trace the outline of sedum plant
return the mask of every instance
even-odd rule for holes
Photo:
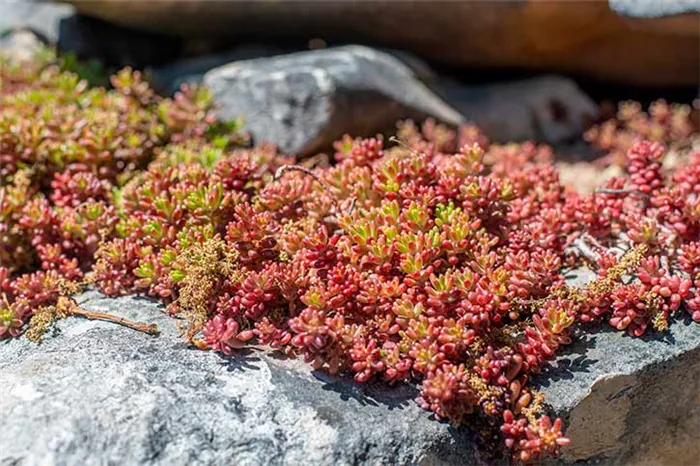
[[[693,106],[676,104],[671,104],[662,99],[653,102],[645,112],[639,102],[631,101],[621,102],[614,118],[593,126],[585,132],[584,138],[594,146],[601,150],[606,155],[598,163],[611,163],[624,166],[627,152],[636,142],[645,140],[664,144],[668,150],[687,149],[692,143],[698,131],[699,120],[700,100],[696,100]]]
[[[335,144],[334,163],[309,168],[277,153],[273,147],[244,148],[245,138],[231,126],[214,123],[207,90],[188,89],[171,100],[155,96],[135,71],[122,71],[112,79],[114,90],[89,89],[71,74],[37,64],[4,69],[0,111],[0,154],[3,186],[0,190],[0,338],[26,335],[38,339],[52,319],[74,315],[97,318],[81,312],[68,297],[88,282],[110,296],[141,293],[162,299],[171,315],[184,317],[183,335],[191,344],[228,355],[248,344],[264,345],[303,358],[317,370],[352,374],[359,383],[374,379],[421,384],[420,405],[455,424],[475,423],[498,432],[513,459],[527,464],[568,444],[561,420],[548,418],[543,397],[529,382],[579,333],[607,325],[636,337],[652,331],[664,331],[681,312],[700,322],[700,152],[687,149],[670,174],[661,169],[666,149],[660,142],[636,141],[624,152],[627,176],[611,179],[590,195],[579,194],[559,181],[551,149],[531,144],[491,145],[475,127],[450,130],[434,123],[402,123],[390,144],[381,138],[354,139],[348,136]],[[566,286],[566,270],[586,265],[598,275],[586,288]]]

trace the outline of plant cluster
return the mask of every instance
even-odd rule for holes
[[[696,101],[693,107],[689,105],[671,104],[661,99],[652,103],[647,111],[643,111],[642,105],[638,102],[632,101],[622,102],[619,106],[615,117],[593,126],[585,132],[584,138],[602,151],[606,155],[601,162],[625,166],[627,151],[637,142],[645,140],[664,144],[669,150],[682,149],[687,149],[692,140],[697,133],[700,122],[697,117],[699,109],[700,101]]]
[[[93,265],[95,254],[102,242],[116,236],[121,214],[118,201],[122,186],[143,170],[163,149],[173,147],[185,141],[193,147],[209,142],[220,148],[245,142],[234,126],[214,123],[211,94],[202,88],[185,88],[172,99],[163,99],[154,94],[138,72],[126,69],[111,78],[113,90],[90,88],[72,72],[64,72],[51,54],[45,54],[33,62],[12,62],[0,57],[0,293],[0,337],[17,335],[38,309],[55,304],[58,296],[75,289]]]
[[[171,314],[184,318],[183,333],[191,344],[229,354],[247,344],[265,345],[302,358],[321,371],[352,374],[359,383],[378,377],[390,383],[408,381],[421,383],[420,405],[455,423],[471,420],[498,430],[515,461],[530,462],[567,444],[560,418],[553,421],[545,414],[543,397],[529,382],[580,331],[594,329],[586,323],[605,322],[636,337],[651,328],[664,331],[674,314],[683,311],[700,322],[700,151],[688,155],[669,177],[660,170],[665,147],[657,142],[635,142],[626,153],[627,176],[613,179],[591,195],[581,195],[560,183],[550,149],[532,144],[492,145],[472,126],[454,132],[428,121],[423,127],[402,123],[391,147],[380,137],[337,141],[335,163],[308,169],[264,146],[253,149],[232,148],[232,137],[222,140],[197,92],[161,101],[131,72],[122,72],[113,80],[115,91],[89,90],[66,75],[49,70],[2,77],[11,90],[0,95],[0,153],[4,186],[0,192],[0,288],[0,337],[40,334],[51,318],[80,314],[64,300],[86,279],[110,296],[141,292],[162,300]],[[566,286],[566,271],[583,264],[595,269],[598,278],[584,288]]]

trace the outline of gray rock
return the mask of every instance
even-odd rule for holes
[[[580,137],[582,133],[595,118],[598,110],[594,102],[570,79],[558,76],[544,76],[510,83],[476,86],[465,86],[447,80],[437,84],[438,92],[468,120],[477,124],[492,140],[500,142],[534,140],[556,144]]]
[[[56,43],[58,38],[58,33],[60,20],[71,16],[75,10],[73,6],[64,4],[42,3],[26,0],[0,0],[0,34],[6,33],[19,30],[30,30],[36,33],[43,41],[51,43]]]
[[[195,50],[194,56],[153,68],[149,70],[151,82],[155,89],[161,93],[170,94],[178,90],[182,84],[201,84],[206,73],[211,70],[236,61],[248,60],[304,51],[309,49],[294,48],[292,44],[285,44],[284,48],[277,45],[252,43],[243,43],[228,50],[215,53],[198,53],[200,50]],[[383,49],[378,50],[389,54],[402,62],[412,70],[418,79],[424,80],[436,80],[437,76],[429,65],[410,53],[392,49]],[[202,40],[200,44],[189,44],[189,48],[206,48],[211,45],[209,40]]]
[[[396,120],[407,118],[422,119],[429,116],[454,124],[464,121],[474,122],[494,141],[536,140],[556,144],[578,138],[597,113],[597,106],[571,79],[557,76],[547,76],[504,84],[471,86],[437,76],[428,65],[409,53],[389,50],[378,51],[362,47],[344,47],[233,63],[206,73],[205,81],[215,92],[222,118],[234,118],[241,114],[254,137],[277,143],[284,151],[307,155],[329,147],[331,143],[345,133],[369,136],[393,127]],[[239,48],[227,53],[179,63],[154,70],[155,85],[172,93],[183,82],[201,82],[204,71],[230,59],[237,60],[247,55],[266,54],[268,48]],[[444,98],[442,102],[430,90]],[[446,106],[448,102],[457,112]]]
[[[85,310],[111,312],[131,319],[158,324],[162,334],[156,338],[108,323],[72,319],[57,323],[57,333],[38,346],[23,338],[0,344],[0,464],[5,465],[183,465],[255,465],[450,464],[474,464],[477,460],[475,448],[465,433],[435,421],[412,401],[417,391],[408,385],[387,389],[380,384],[359,386],[351,381],[311,372],[304,362],[276,357],[251,349],[226,360],[213,353],[188,348],[178,332],[174,321],[162,312],[162,307],[147,299],[128,297],[112,300],[92,291],[78,298]]]
[[[6,57],[15,62],[27,61],[32,59],[42,48],[45,44],[37,34],[29,30],[14,30],[4,35],[0,36],[0,52]]]
[[[469,433],[436,421],[412,401],[418,391],[409,385],[389,387],[381,383],[363,384],[310,371],[306,364],[257,349],[243,350],[228,358],[186,347],[174,323],[154,301],[137,297],[108,299],[93,291],[77,298],[85,310],[108,312],[143,322],[157,323],[162,333],[154,338],[113,324],[72,318],[57,323],[55,331],[40,346],[21,338],[0,344],[0,465],[222,465],[371,464],[474,465],[486,462]],[[574,344],[537,380],[554,412],[565,417],[572,444],[557,463],[598,464],[697,464],[700,459],[700,328],[695,324],[677,320],[663,337],[634,339],[615,331],[603,331]]]
[[[566,421],[568,438],[573,442],[564,451],[559,464],[585,460],[586,464],[653,465],[700,465],[700,326],[685,318],[672,324],[668,334],[654,337],[633,338],[608,328],[573,344],[543,375],[542,389],[551,408]]]
[[[551,464],[668,465],[700,465],[700,325],[693,322],[686,313],[678,313],[668,332],[649,334],[641,338],[634,338],[606,326],[596,333],[578,334],[571,345],[534,381],[545,395],[546,402],[553,412],[564,419],[571,445],[563,450],[561,458],[547,462]],[[573,286],[583,286],[595,278],[591,271],[584,269],[567,276],[567,282]]]
[[[268,58],[237,62],[212,70],[205,75],[204,82],[211,88],[220,107],[219,114],[224,120],[244,116],[246,129],[257,139],[273,142],[285,153],[309,155],[326,148],[345,133],[363,136],[370,136],[393,127],[397,120],[409,118],[420,120],[430,116],[440,121],[454,125],[463,122],[462,116],[432,93],[417,77],[413,71],[391,55],[361,46],[347,46],[333,49],[304,52]]]
[[[626,16],[644,18],[653,18],[690,13],[700,13],[700,1],[696,0],[665,0],[661,1],[657,0],[608,0],[611,8],[618,13]]]
[[[682,38],[694,38],[697,44],[700,21],[700,0],[608,0],[611,8],[619,14],[628,18],[631,27],[637,30],[649,32],[655,34],[673,34]]]

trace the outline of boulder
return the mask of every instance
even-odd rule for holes
[[[80,11],[109,21],[142,29],[191,37],[265,38],[282,40],[320,37],[330,43],[358,43],[412,51],[428,61],[460,67],[498,67],[542,70],[571,73],[628,84],[656,86],[674,85],[697,86],[700,64],[697,59],[697,46],[700,35],[697,14],[688,13],[688,8],[655,7],[657,17],[638,15],[622,16],[613,11],[606,0],[577,0],[565,2],[545,2],[534,0],[522,0],[507,2],[403,1],[380,0],[369,2],[346,0],[320,2],[309,0],[245,1],[165,0],[157,2],[129,1],[127,6],[122,2],[92,2],[70,0]],[[626,0],[617,0],[614,4],[633,3]],[[642,10],[620,6],[620,10]]]
[[[597,116],[598,109],[594,102],[571,79],[555,75],[551,75],[506,83],[483,85],[465,85],[449,79],[441,79],[434,85],[438,93],[467,120],[474,123],[493,141],[500,142],[523,141],[529,140],[544,141],[556,145],[580,138],[583,132]]]
[[[162,93],[170,94],[178,90],[182,84],[202,84],[206,72],[233,62],[274,56],[309,50],[308,43],[305,47],[300,44],[288,43],[281,46],[264,43],[244,43],[233,46],[222,45],[217,53],[207,53],[206,48],[208,41],[201,42],[205,49],[200,51],[196,41],[186,45],[190,56],[163,65],[150,68],[149,73],[150,81],[156,90]],[[407,52],[391,49],[380,49],[380,51],[387,53],[402,62],[412,70],[416,77],[424,81],[435,81],[438,75],[431,69],[429,65],[412,54]]]
[[[202,465],[234,465],[241,466],[310,464],[319,465],[393,464],[478,464],[477,453],[466,432],[453,430],[447,424],[436,422],[412,401],[418,390],[407,385],[391,389],[379,384],[361,386],[349,380],[313,372],[302,361],[282,358],[257,350],[244,350],[229,358],[187,347],[174,322],[154,301],[136,297],[108,299],[93,291],[77,299],[85,310],[111,312],[127,318],[157,324],[161,334],[155,338],[114,324],[72,319],[57,323],[57,331],[38,346],[23,338],[0,344],[0,465],[88,466],[109,464],[181,466]]]
[[[153,337],[110,323],[71,318],[57,323],[53,332],[39,345],[22,338],[0,343],[0,464],[64,466],[116,464],[141,465],[279,465],[300,464],[339,465],[362,464],[468,465],[490,464],[468,431],[435,420],[413,402],[418,390],[409,384],[390,387],[382,383],[357,384],[349,378],[328,376],[310,370],[306,364],[255,348],[238,351],[228,358],[187,347],[174,322],[155,301],[139,297],[107,298],[92,290],[77,298],[84,310],[106,312],[159,326],[160,336]],[[673,322],[668,333],[638,340],[610,329],[577,340],[537,380],[552,410],[565,418],[572,443],[554,463],[692,465],[700,463],[700,327],[682,320]]]
[[[572,80],[556,75],[492,85],[466,85],[436,74],[423,62],[410,54],[387,50],[376,50],[361,46],[346,46],[249,60],[236,61],[202,74],[203,69],[225,58],[264,52],[261,48],[243,48],[226,55],[213,56],[168,67],[155,73],[156,82],[171,81],[170,89],[183,82],[204,82],[213,90],[221,120],[243,116],[246,128],[257,140],[275,143],[283,152],[306,156],[330,148],[333,142],[347,133],[358,136],[371,136],[393,129],[396,121],[404,119],[424,120],[427,116],[452,126],[468,121],[476,123],[491,140],[500,142],[534,140],[557,144],[578,138],[597,113],[597,106]]]
[[[8,58],[13,62],[19,62],[28,61],[35,57],[45,45],[40,36],[30,30],[24,29],[10,31],[0,37],[0,52],[3,56]]]
[[[692,466],[700,464],[700,340],[700,326],[684,316],[680,320],[673,323],[668,333],[642,338],[634,338],[609,328],[577,341],[546,370],[538,381],[552,410],[564,419],[572,444],[563,451],[559,464],[578,463],[591,464]]]
[[[669,33],[683,35],[697,38],[699,27],[697,13],[700,13],[700,0],[609,0],[611,8],[619,14],[636,20],[632,23],[635,28],[647,29],[659,33]]]
[[[64,4],[40,3],[27,0],[1,0],[0,5],[0,36],[16,31],[29,30],[36,34],[41,41],[47,43],[56,43],[58,38],[59,26],[61,20],[74,14],[75,10],[72,6]]]
[[[691,13],[700,13],[700,0],[667,0],[663,1],[653,0],[609,0],[610,5],[613,10],[625,16],[645,18],[659,18],[667,16],[673,16]]]
[[[348,46],[339,48],[302,52],[274,57],[235,62],[210,71],[204,76],[204,81],[213,91],[221,120],[243,116],[246,128],[256,140],[274,142],[283,152],[309,156],[327,147],[346,133],[366,136],[394,128],[396,121],[409,118],[419,120],[431,117],[451,125],[458,125],[464,121],[461,115],[445,103],[422,83],[411,69],[389,54],[361,46]]]

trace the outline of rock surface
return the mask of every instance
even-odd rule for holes
[[[14,62],[30,61],[42,48],[45,44],[37,34],[29,30],[14,30],[0,37],[0,52]]]
[[[693,466],[700,464],[700,327],[688,318],[673,323],[668,334],[645,338],[633,338],[608,329],[573,344],[540,379],[547,401],[555,412],[564,418],[572,443],[564,452],[560,464],[581,461],[592,464]]]
[[[646,29],[658,33],[667,33],[681,35],[698,39],[700,18],[697,16],[700,11],[700,0],[609,0],[611,8],[621,15],[636,19],[632,24],[636,29]]]
[[[171,93],[179,89],[182,84],[199,84],[203,82],[204,76],[208,71],[236,61],[248,60],[305,51],[309,51],[308,44],[304,48],[299,44],[286,44],[282,47],[270,44],[250,42],[227,47],[222,46],[220,51],[216,53],[195,53],[196,56],[184,58],[149,70],[150,80],[158,92]],[[429,65],[410,53],[391,49],[380,49],[380,51],[387,53],[402,62],[414,72],[416,77],[422,80],[437,80],[437,74],[431,69]],[[204,46],[208,45],[205,40]]]
[[[37,34],[43,42],[56,43],[58,38],[59,26],[61,20],[74,14],[75,10],[72,6],[64,4],[38,3],[26,0],[2,0],[0,3],[0,35],[13,31],[26,30],[30,30]]]
[[[259,141],[274,142],[283,152],[309,156],[327,147],[345,134],[370,136],[382,131],[393,129],[397,120],[409,118],[419,120],[429,117],[453,125],[463,122],[462,116],[429,90],[416,76],[413,70],[389,54],[361,46],[347,46],[333,49],[303,52],[275,57],[236,62],[210,71],[204,76],[204,81],[211,89],[219,106],[219,116],[223,119],[231,119],[243,115],[246,129]]]
[[[156,2],[130,1],[127,8],[123,2],[90,2],[70,0],[82,12],[116,23],[146,30],[195,37],[259,38],[298,39],[322,38],[330,43],[359,43],[411,51],[429,61],[457,66],[522,68],[572,73],[624,83],[659,86],[670,85],[697,86],[700,64],[697,59],[697,46],[700,35],[697,13],[661,18],[641,18],[622,16],[613,11],[606,0],[579,0],[563,2],[524,0],[509,2],[404,1],[378,0],[370,2],[347,0],[324,2],[301,0],[255,1],[163,0]],[[680,10],[662,6],[651,7],[663,16]],[[667,1],[653,0],[654,5],[667,5]],[[643,8],[626,8],[634,12]]]
[[[454,432],[448,425],[436,422],[412,401],[417,392],[407,385],[390,391],[379,385],[360,386],[349,381],[312,373],[302,361],[276,358],[251,349],[226,360],[215,354],[187,348],[172,320],[164,314],[160,306],[149,300],[129,297],[112,300],[91,292],[78,298],[85,310],[109,312],[158,325],[162,334],[155,338],[112,324],[72,319],[57,323],[58,333],[39,346],[22,339],[0,344],[0,465],[168,465],[262,465],[443,464],[474,464],[477,460],[473,445],[464,432]]]
[[[666,0],[662,1],[654,0],[609,0],[611,8],[621,14],[633,17],[656,18],[673,15],[678,15],[690,13],[700,13],[700,0]]]
[[[503,142],[533,140],[557,144],[579,137],[582,133],[595,118],[598,110],[594,102],[570,79],[557,76],[544,76],[531,79],[502,84],[467,86],[445,80],[437,84],[438,93],[468,120],[475,123],[492,141]]]
[[[252,348],[225,359],[215,354],[187,348],[173,322],[154,301],[137,297],[109,299],[91,291],[77,298],[85,310],[108,312],[160,326],[161,334],[155,338],[109,323],[71,319],[62,321],[40,346],[21,338],[0,344],[0,464],[5,465],[214,465],[373,464],[468,465],[485,463],[468,432],[437,422],[413,402],[417,390],[407,385],[391,388],[379,383],[362,385],[310,371],[301,361],[281,358]],[[603,331],[572,345],[538,380],[553,410],[566,418],[572,443],[558,463],[694,465],[700,461],[700,328],[695,324],[678,321],[663,338],[633,339],[617,332]]]
[[[264,54],[268,48],[246,48],[165,68],[154,73],[157,82],[168,83],[170,92],[182,82],[204,82],[213,90],[222,120],[244,116],[245,126],[257,140],[275,143],[283,152],[308,155],[327,149],[344,134],[368,137],[394,128],[395,122],[402,119],[422,120],[428,116],[452,125],[467,121],[476,123],[491,140],[500,142],[534,140],[557,144],[579,137],[589,122],[595,118],[597,106],[570,78],[548,76],[503,84],[472,86],[441,78],[424,63],[410,54],[376,50],[360,46],[348,46],[323,50],[302,52],[234,62],[212,70],[202,76],[203,70],[227,58],[236,59],[247,54]]]

